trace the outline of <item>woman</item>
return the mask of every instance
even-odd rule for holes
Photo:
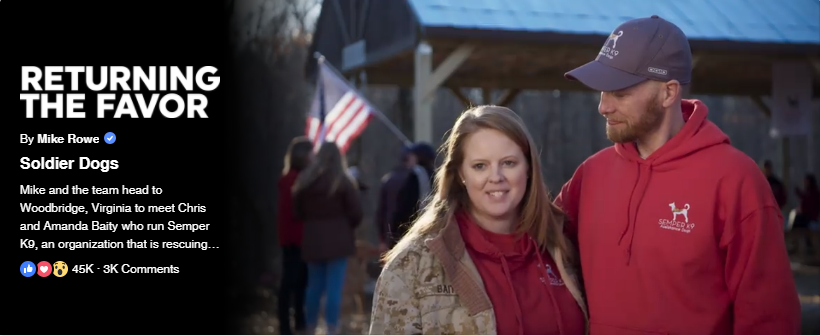
[[[359,191],[354,179],[348,174],[345,160],[336,144],[332,143],[323,143],[311,165],[297,178],[293,191],[294,207],[298,218],[304,221],[305,233],[302,242],[302,255],[308,266],[308,279],[306,295],[306,314],[308,333],[313,334],[317,325],[321,297],[326,294],[325,317],[330,335],[338,333],[342,294],[347,263],[347,258],[355,254],[355,238],[354,231],[363,218],[363,214]]]
[[[802,190],[797,186],[795,190],[800,202],[798,208],[792,213],[791,217],[793,221],[792,229],[794,233],[794,239],[797,239],[798,253],[800,260],[805,262],[808,255],[806,243],[810,241],[815,251],[815,255],[820,254],[819,249],[820,239],[818,239],[818,217],[820,217],[820,192],[814,174],[807,174],[804,179],[804,186]]]
[[[511,109],[495,106],[479,106],[467,110],[457,121],[444,146],[446,157],[443,165],[437,172],[433,199],[400,242],[384,256],[386,264],[377,282],[370,328],[370,334],[582,334],[587,330],[586,308],[578,280],[574,274],[575,252],[563,234],[563,214],[550,200],[542,179],[537,150],[521,119]]]
[[[279,239],[283,254],[283,271],[278,298],[278,317],[280,322],[282,335],[290,335],[294,333],[291,327],[290,310],[292,306],[295,314],[294,328],[298,332],[304,331],[306,324],[304,313],[304,306],[305,284],[307,280],[307,265],[302,261],[301,248],[303,229],[303,223],[295,217],[292,201],[291,191],[299,173],[307,167],[312,157],[312,142],[305,137],[296,137],[290,143],[285,158],[285,166],[283,173],[278,182],[278,215]]]

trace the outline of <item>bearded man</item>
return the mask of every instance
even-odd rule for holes
[[[607,40],[595,60],[567,73],[566,77],[601,92],[599,112],[606,120],[606,136],[616,144],[593,155],[579,166],[555,201],[568,215],[567,233],[577,245],[589,309],[591,334],[800,334],[801,309],[782,233],[782,214],[765,178],[753,160],[732,146],[728,137],[707,118],[708,109],[701,101],[682,99],[692,74],[692,55],[687,38],[677,26],[657,16],[627,21],[616,28]]]

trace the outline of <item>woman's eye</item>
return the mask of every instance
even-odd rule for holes
[[[515,165],[515,161],[507,160],[509,161],[504,161],[504,163],[506,166],[510,166],[511,167]]]
[[[472,167],[475,169],[482,169],[484,168],[484,164],[482,163],[478,163],[480,164],[476,164]]]

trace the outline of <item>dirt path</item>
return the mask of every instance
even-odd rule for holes
[[[793,273],[801,300],[803,325],[801,334],[808,335],[820,335],[820,267],[809,267],[793,263]],[[271,289],[261,288],[257,291],[261,303],[255,312],[245,318],[242,324],[241,334],[260,335],[279,335],[279,323],[276,317],[276,300]],[[353,335],[367,334],[369,325],[371,295],[363,299],[363,311],[359,312],[354,309],[348,308],[342,311],[342,334]],[[327,330],[322,318],[315,334],[326,335]]]
[[[802,312],[802,334],[807,335],[820,335],[820,267],[808,267],[796,264],[793,264],[793,268],[795,280],[800,297]]]
[[[241,323],[241,327],[240,334],[257,335],[276,335],[280,334],[279,322],[277,317],[277,308],[275,292],[268,288],[259,288],[257,292],[259,296],[258,307],[255,312],[245,317]],[[362,335],[368,333],[370,304],[372,301],[372,297],[365,297],[363,301],[363,311],[359,312],[352,309],[343,309],[341,318],[342,326],[342,334],[351,335]],[[317,335],[327,335],[327,330],[324,319],[320,317],[319,325],[316,332]]]

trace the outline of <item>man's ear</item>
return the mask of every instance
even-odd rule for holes
[[[681,84],[676,80],[672,80],[663,84],[662,91],[662,98],[663,96],[662,105],[663,107],[668,108],[676,104],[679,99],[682,99],[683,93]]]

